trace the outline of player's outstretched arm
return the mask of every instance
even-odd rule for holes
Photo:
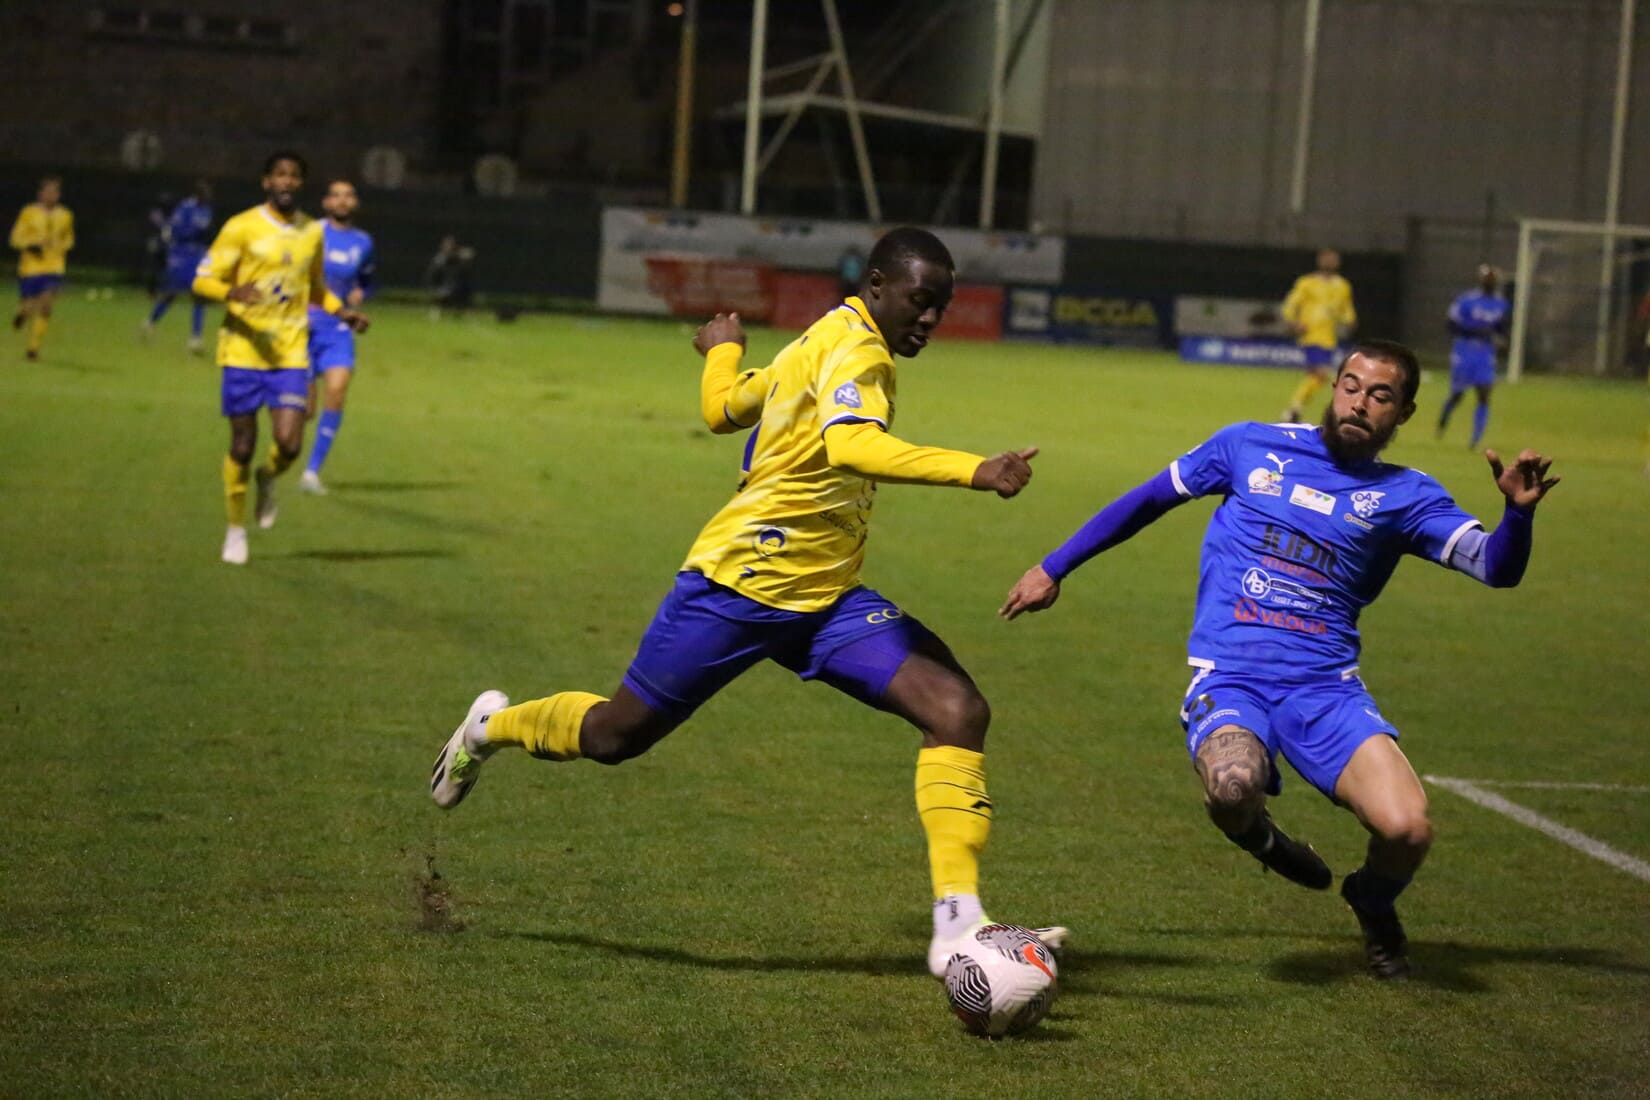
[[[1053,605],[1059,595],[1061,581],[1089,559],[1126,540],[1189,498],[1180,492],[1170,471],[1164,470],[1153,478],[1129,491],[1106,506],[1040,564],[1027,571],[1013,587],[998,614],[1010,621],[1025,612],[1042,611]]]
[[[1560,479],[1546,477],[1552,461],[1530,448],[1522,451],[1512,467],[1505,466],[1494,449],[1484,452],[1497,486],[1507,501],[1502,520],[1494,532],[1486,535],[1480,528],[1466,532],[1456,544],[1447,564],[1491,587],[1508,588],[1517,586],[1525,573],[1533,544],[1533,517],[1536,506]]]
[[[1532,513],[1548,491],[1559,483],[1560,478],[1546,478],[1553,460],[1532,449],[1526,448],[1520,453],[1512,468],[1505,467],[1495,449],[1486,450],[1485,456],[1497,485],[1506,499],[1508,506],[1527,513]]]
[[[989,459],[967,452],[910,444],[888,433],[878,421],[846,420],[828,425],[823,434],[829,465],[879,483],[943,485],[995,492],[1005,500],[1018,494],[1031,480],[1030,459],[1038,453],[1035,447],[1002,453]]]
[[[707,427],[715,434],[729,434],[752,427],[760,417],[766,394],[766,384],[759,371],[739,371],[747,342],[737,312],[718,315],[697,330],[692,345],[707,360],[701,377],[701,415]]]

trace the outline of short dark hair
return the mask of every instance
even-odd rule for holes
[[[49,184],[54,184],[61,188],[62,182],[61,176],[54,174],[48,174],[41,177],[37,184],[37,189],[42,188]]]
[[[283,160],[290,161],[297,165],[300,174],[308,178],[308,165],[304,158],[299,154],[289,149],[281,149],[273,152],[266,158],[263,170],[263,175],[268,176],[274,171],[278,163]]]
[[[1354,343],[1347,353],[1347,359],[1356,354],[1362,354],[1367,358],[1388,363],[1401,369],[1405,376],[1401,391],[1406,404],[1414,404],[1421,380],[1421,369],[1419,361],[1414,351],[1405,345],[1396,341],[1383,339],[1366,339]],[[1346,360],[1342,360],[1343,368]]]
[[[874,245],[866,262],[866,275],[872,270],[881,270],[885,276],[891,275],[894,269],[910,259],[922,259],[955,270],[955,263],[948,249],[932,232],[917,227],[903,226],[888,231]]]
[[[327,179],[323,188],[323,193],[327,192],[334,186],[338,184],[344,184],[349,186],[353,189],[359,190],[353,180],[345,176],[334,176]]]

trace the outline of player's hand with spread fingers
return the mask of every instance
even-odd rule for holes
[[[1002,499],[1009,499],[1018,494],[1032,478],[1030,460],[1038,454],[1038,448],[1033,447],[1015,451],[1005,452],[984,461],[977,467],[970,486],[976,490],[997,492]]]
[[[719,313],[710,321],[699,328],[693,341],[694,348],[702,355],[717,345],[730,342],[736,343],[743,349],[746,345],[746,337],[736,311],[728,314]]]
[[[1053,606],[1060,594],[1060,583],[1048,575],[1041,563],[1026,572],[1014,585],[998,614],[1006,620],[1013,620],[1023,613],[1043,611]]]
[[[1485,456],[1497,485],[1510,506],[1525,512],[1532,512],[1550,489],[1559,483],[1560,478],[1546,478],[1553,459],[1545,457],[1535,450],[1526,448],[1520,454],[1512,467],[1505,467],[1495,449],[1486,450]]]

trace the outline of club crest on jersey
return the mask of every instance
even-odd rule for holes
[[[785,532],[781,529],[776,527],[765,527],[755,533],[753,537],[754,550],[760,558],[767,558],[782,551],[786,545],[787,539]]]
[[[1351,499],[1352,505],[1358,516],[1368,519],[1380,506],[1381,499],[1387,494],[1382,491],[1365,490],[1352,493]]]
[[[863,403],[861,395],[855,383],[849,382],[838,387],[833,394],[833,399],[836,404],[849,408],[858,409],[862,407]]]
[[[1326,515],[1332,515],[1335,507],[1336,497],[1298,483],[1293,486],[1289,499],[1289,503]]]
[[[1248,476],[1248,489],[1251,494],[1255,494],[1271,496],[1281,496],[1283,477],[1281,473],[1261,467],[1255,467]]]

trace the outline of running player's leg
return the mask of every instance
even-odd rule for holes
[[[269,409],[272,433],[272,441],[264,462],[255,472],[257,495],[255,513],[259,526],[266,529],[273,526],[277,517],[277,505],[274,488],[275,480],[295,462],[301,452],[307,400],[308,368],[290,368],[265,372],[265,403]]]
[[[1435,436],[1441,438],[1444,433],[1453,414],[1463,398],[1469,385],[1463,377],[1464,367],[1458,354],[1452,354],[1450,388],[1448,396],[1441,410]]]
[[[168,289],[156,297],[146,321],[141,327],[140,334],[146,339],[152,336],[156,326],[170,307],[176,296],[174,291]]]
[[[1488,424],[1492,383],[1478,383],[1475,387],[1478,403],[1474,410],[1473,433],[1468,447],[1475,450],[1481,442]]]
[[[28,359],[37,359],[52,317],[59,278],[52,278],[33,300],[30,310],[27,341],[25,354]]]
[[[256,405],[250,413],[230,414],[230,385],[226,377],[224,402],[230,426],[230,442],[222,467],[227,524],[226,538],[221,553],[222,561],[233,564],[244,564],[248,557],[246,525],[246,498],[251,459],[255,448],[257,436]]]
[[[197,296],[191,295],[192,306],[191,313],[191,333],[187,349],[193,354],[201,354],[204,349],[203,335],[206,307],[206,300]]]
[[[1330,368],[1334,358],[1334,349],[1315,346],[1304,346],[1307,363],[1305,373],[1291,397],[1284,419],[1291,423],[1301,421],[1303,412],[1312,398],[1330,379]]]
[[[301,483],[307,491],[321,493],[325,491],[319,475],[341,426],[346,398],[353,371],[348,366],[329,366],[322,373],[319,386],[312,385],[312,395],[318,387],[320,407],[318,426]]]

